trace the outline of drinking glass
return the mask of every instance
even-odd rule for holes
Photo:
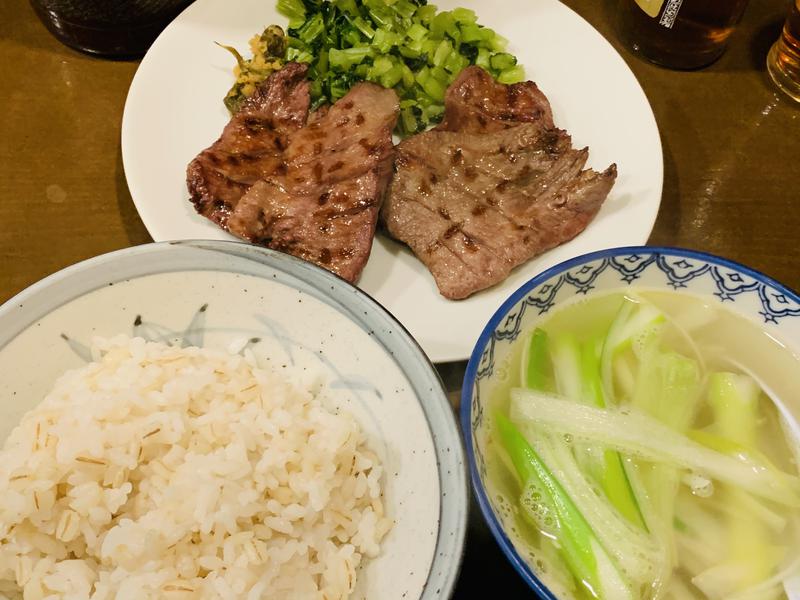
[[[781,36],[772,47],[767,57],[767,69],[772,79],[779,88],[795,100],[800,102],[800,0],[793,0],[792,7],[784,25]]]
[[[66,45],[82,51],[103,56],[117,58],[142,56],[161,31],[192,0],[31,0],[31,5],[40,19],[53,35]]]
[[[747,0],[619,0],[618,15],[621,35],[633,50],[652,62],[674,69],[695,69],[709,65],[724,53],[731,35],[739,21],[747,4]]]

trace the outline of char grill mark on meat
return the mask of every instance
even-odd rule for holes
[[[203,169],[194,181],[191,175],[220,151],[217,145],[224,141],[227,147],[241,143],[242,130],[233,123],[240,119],[240,114],[235,115],[217,144],[200,155],[189,167],[189,187],[198,211],[239,237],[313,262],[352,282],[357,280],[369,257],[380,207],[391,177],[394,152],[391,136],[399,109],[396,93],[367,82],[353,87],[347,95],[332,106],[324,108],[309,116],[306,101],[301,122],[291,119],[292,128],[276,143],[270,128],[253,141],[275,149],[244,170],[226,170],[225,177],[236,184],[236,202],[208,193],[209,201],[197,203],[194,190],[207,188],[217,182],[215,171]],[[292,108],[279,103],[271,105],[271,115],[299,115]],[[217,206],[222,200],[225,210],[203,210],[205,205]],[[276,84],[271,80],[287,70],[288,66],[268,80],[267,88]],[[230,188],[217,185],[214,192],[225,193]],[[303,80],[295,85],[303,85],[307,96],[307,84]],[[292,101],[296,93],[282,95]]]
[[[443,121],[435,128],[442,131],[483,132],[495,131],[524,122],[542,121],[548,127],[553,127],[552,111],[548,100],[533,82],[529,81],[510,85],[498,84],[488,72],[477,66],[472,66],[463,70],[447,90],[445,100],[445,111]]]
[[[363,175],[352,181],[337,183],[318,195],[316,191],[312,193],[296,194],[289,193],[278,184],[270,181],[257,181],[242,199],[238,209],[230,218],[231,229],[250,240],[313,262],[336,273],[347,280],[354,281],[367,261],[377,220],[379,200],[374,195],[385,183],[390,173],[388,162],[386,167]]]
[[[602,173],[584,169],[589,149],[573,149],[567,133],[552,126],[549,110],[522,114],[515,123],[504,117],[521,106],[541,106],[539,89],[524,87],[530,95],[521,101],[515,94],[513,106],[489,105],[496,115],[491,122],[473,95],[465,98],[462,90],[486,85],[484,76],[468,73],[457,80],[447,93],[446,115],[460,115],[449,120],[448,128],[458,121],[464,129],[435,129],[402,141],[397,150],[396,173],[381,215],[389,233],[409,246],[431,272],[443,296],[458,300],[504,280],[515,266],[578,235],[599,211],[616,178],[615,164]],[[504,98],[494,88],[500,86],[487,75],[492,93],[482,97]]]
[[[187,168],[187,184],[192,202],[199,213],[225,228],[229,215],[236,207],[240,199],[253,183],[281,168],[283,153],[288,143],[289,136],[304,125],[308,116],[310,101],[310,85],[306,78],[308,66],[304,64],[291,63],[269,78],[241,107],[226,126],[218,140],[194,159]]]

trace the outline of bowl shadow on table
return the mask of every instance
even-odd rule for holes
[[[471,493],[470,498],[470,512],[466,545],[459,578],[452,597],[455,600],[471,600],[477,598],[498,596],[507,599],[533,599],[537,595],[531,590],[515,570],[500,549],[482,517],[480,510]]]
[[[459,577],[452,595],[453,600],[470,600],[499,594],[506,599],[529,599],[536,596],[514,569],[499,547],[485,521],[470,486],[469,493],[469,512],[466,544]],[[448,398],[457,415],[458,412],[464,374],[467,364],[466,360],[444,363],[437,363],[435,367],[447,392]]]
[[[140,218],[133,202],[127,183],[122,160],[121,147],[118,147],[115,174],[115,181],[116,199],[122,225],[130,246],[134,246],[148,243],[153,241],[151,237]]]

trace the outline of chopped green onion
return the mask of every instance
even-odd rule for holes
[[[477,16],[473,10],[464,8],[457,8],[452,11],[453,18],[456,22],[460,24],[475,24],[477,20]]]
[[[507,84],[519,83],[525,79],[524,69],[519,64],[504,70],[497,76],[497,79],[500,83]]]
[[[371,40],[375,34],[375,30],[360,16],[354,19],[353,23],[364,36]]]
[[[490,29],[479,25],[475,11],[462,8],[441,12],[424,0],[277,0],[278,11],[289,18],[288,48],[280,59],[309,63],[310,68],[312,108],[340,99],[356,83],[366,80],[396,90],[400,99],[413,102],[403,108],[397,125],[398,133],[404,136],[418,132],[440,121],[444,112],[443,103],[445,91],[463,69],[470,65],[480,65],[501,83],[514,83],[524,79],[524,71],[513,56],[505,52],[506,41]]]
[[[302,25],[305,20],[306,14],[306,10],[302,0],[278,0],[277,5],[277,10],[283,15],[289,18],[289,27],[293,29]]]
[[[420,41],[427,37],[429,33],[429,30],[425,28],[425,27],[418,23],[414,23],[408,30],[406,34],[409,38],[415,41]]]
[[[340,69],[338,70],[346,71],[359,64],[371,53],[370,47],[362,47],[360,48],[348,48],[343,50],[339,50],[335,48],[331,48],[328,54],[330,67]]]
[[[325,32],[325,24],[321,14],[317,13],[304,23],[300,28],[295,31],[295,34],[300,41],[309,46],[313,45]]]
[[[517,61],[515,57],[507,53],[500,53],[493,55],[490,61],[491,68],[501,71],[501,72],[512,67],[516,65]]]

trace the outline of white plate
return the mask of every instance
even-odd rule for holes
[[[442,0],[436,3],[442,10],[461,6],[475,9],[481,23],[491,27],[510,40],[510,48],[551,101],[556,124],[570,132],[576,147],[590,146],[589,165],[600,170],[615,161],[620,169],[617,183],[596,219],[578,238],[521,266],[503,283],[463,301],[449,301],[440,296],[429,272],[406,248],[380,235],[376,238],[370,259],[358,285],[398,317],[434,362],[466,359],[487,319],[513,290],[542,270],[573,256],[603,248],[646,243],[659,208],[663,176],[661,145],[652,109],[633,74],[605,39],[576,14],[556,0],[506,0],[490,4],[479,0]],[[122,124],[122,157],[131,194],[145,226],[156,241],[183,239],[232,239],[228,234],[195,213],[189,201],[185,181],[185,166],[201,151],[217,139],[229,117],[221,100],[232,83],[232,57],[214,41],[246,50],[248,39],[271,23],[285,24],[286,19],[276,13],[274,0],[197,0],[162,33],[144,58],[130,88]]]

